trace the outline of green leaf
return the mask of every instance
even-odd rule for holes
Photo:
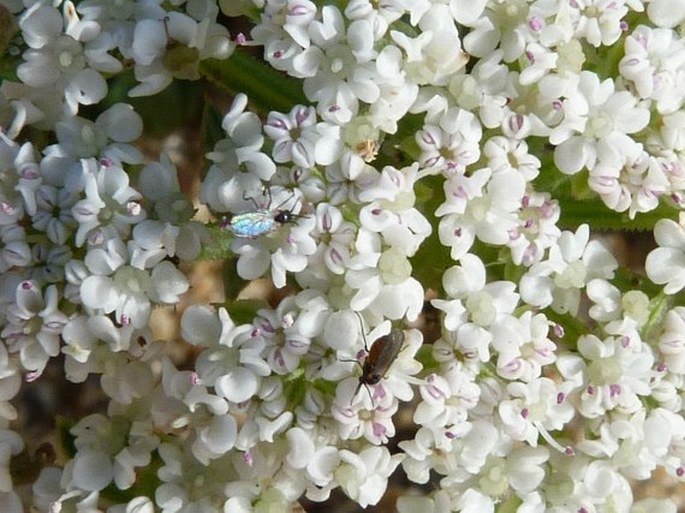
[[[250,300],[239,300],[228,302],[225,306],[231,318],[236,325],[252,323],[259,310],[269,307],[268,303],[262,300],[252,299]]]
[[[136,467],[136,477],[133,485],[129,488],[124,490],[120,489],[112,483],[99,493],[102,497],[113,502],[124,503],[128,502],[134,498],[139,496],[154,497],[155,491],[161,483],[157,475],[157,473],[164,463],[157,450],[151,453],[151,460],[149,464],[145,466]]]
[[[254,107],[264,113],[274,110],[285,112],[290,111],[295,104],[309,104],[302,90],[301,82],[286,75],[274,69],[246,52],[242,48],[238,48],[228,60],[206,60],[201,63],[200,72],[204,77],[229,94],[234,95],[241,92],[246,94]]]
[[[670,296],[660,292],[657,296],[652,298],[650,302],[650,313],[647,322],[641,331],[644,339],[648,341],[658,334],[663,328],[663,322],[667,313],[673,305],[674,296]]]
[[[223,115],[219,109],[214,105],[206,102],[203,114],[203,135],[202,139],[203,147],[205,153],[212,151],[218,142],[226,137],[226,134],[222,127]]]
[[[204,89],[201,81],[174,80],[169,86],[162,91],[152,96],[138,97],[128,97],[128,91],[138,83],[131,70],[120,74],[109,81],[108,97],[96,106],[98,111],[90,115],[88,119],[95,119],[96,115],[118,102],[124,102],[130,104],[143,120],[146,134],[157,137],[166,137],[172,131],[190,126],[196,126],[202,115],[204,103]]]
[[[232,301],[237,299],[239,294],[250,282],[239,276],[237,269],[237,264],[238,258],[235,257],[230,259],[225,260],[223,268],[222,276],[224,284],[224,292],[227,301]]]
[[[74,442],[75,438],[70,431],[76,423],[75,420],[62,416],[58,416],[56,419],[56,427],[58,435],[60,448],[63,450],[68,458],[73,458],[77,451]]]
[[[442,290],[442,278],[444,271],[455,263],[450,254],[450,248],[445,247],[439,240],[437,226],[438,222],[433,213],[443,201],[444,196],[442,192],[442,177],[431,176],[424,179],[416,185],[415,189],[417,200],[417,207],[433,225],[432,233],[421,245],[418,251],[410,260],[415,278],[422,283],[425,289]]]
[[[589,224],[593,230],[651,231],[657,221],[663,218],[677,219],[677,211],[672,207],[663,203],[656,209],[646,213],[638,213],[632,221],[626,213],[620,213],[610,210],[597,196],[592,200],[580,201],[566,195],[557,197],[561,208],[561,214],[559,226],[566,229],[574,229],[585,223]]]
[[[15,77],[16,67],[22,60],[20,54],[12,58],[7,51],[18,29],[15,18],[5,6],[0,3],[0,69],[2,73],[1,77],[5,77],[5,71],[10,73],[7,78],[11,77]]]

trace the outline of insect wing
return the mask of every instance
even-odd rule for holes
[[[255,211],[234,215],[230,222],[230,228],[236,237],[245,238],[256,238],[273,230],[275,223],[272,212],[268,210],[259,210]]]
[[[370,350],[364,365],[364,372],[362,377],[367,384],[376,384],[383,378],[398,355],[401,350],[404,343],[404,333],[402,330],[394,329],[387,335],[382,337],[373,344]]]

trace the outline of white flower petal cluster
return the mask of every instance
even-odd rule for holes
[[[185,13],[172,8],[169,12],[155,0],[142,2],[127,0],[115,4],[101,0],[89,0],[84,2],[27,2],[14,10],[21,11],[18,27],[26,47],[16,73],[20,82],[5,81],[0,89],[0,98],[8,103],[10,134],[14,137],[26,123],[53,130],[57,123],[71,120],[78,112],[80,107],[98,103],[108,95],[108,78],[119,73],[132,61],[136,78],[140,83],[128,92],[134,96],[152,95],[166,88],[174,78],[197,80],[199,61],[206,59],[227,59],[235,49],[227,29],[215,21],[220,11],[213,2],[188,2]],[[127,124],[119,124],[120,130],[128,130]]]
[[[649,278],[654,282],[660,285],[665,285],[664,292],[668,294],[673,294],[680,291],[685,285],[685,232],[683,228],[685,217],[681,214],[680,223],[669,219],[663,219],[657,222],[654,228],[654,236],[659,247],[650,252],[645,263],[645,269]]]
[[[413,396],[406,379],[421,368],[413,357],[422,341],[417,331],[410,331],[405,334],[406,349],[393,364],[382,384],[370,385],[369,393],[351,394],[358,378],[349,379],[351,366],[344,357],[364,348],[358,318],[350,311],[334,311],[322,294],[305,291],[281,302],[276,310],[262,309],[252,325],[235,326],[224,309],[217,312],[202,306],[190,307],[182,317],[183,336],[201,349],[194,371],[177,371],[167,359],[164,364],[163,387],[173,403],[160,403],[163,409],[155,411],[154,418],[168,429],[183,427],[195,434],[183,457],[176,455],[182,465],[207,464],[203,474],[218,466],[227,466],[225,489],[231,490],[225,507],[244,507],[255,502],[272,501],[288,503],[303,494],[314,500],[325,500],[334,488],[340,487],[354,500],[366,505],[377,503],[384,493],[389,476],[403,458],[399,455],[391,456],[386,448],[379,446],[395,434],[391,414],[397,410],[398,399],[409,400]],[[338,382],[336,398],[326,397],[312,385],[325,379]],[[365,447],[353,452],[336,446],[343,440],[363,437],[368,440]],[[274,489],[256,489],[247,485],[250,480],[267,478],[281,484]],[[290,450],[278,456],[268,447],[286,442]],[[294,409],[289,409],[287,398],[299,394],[305,399]],[[371,341],[388,329],[386,322],[368,334]],[[206,497],[216,497],[221,488],[207,488],[201,494]],[[333,419],[340,423],[337,432],[327,432]],[[342,340],[340,335],[349,332],[352,327],[355,335]],[[165,452],[170,456],[179,449],[171,446]],[[325,351],[333,352],[330,358],[320,358]]]
[[[547,259],[532,266],[521,279],[520,286],[522,299],[529,304],[540,307],[550,306],[558,312],[577,312],[580,299],[580,290],[595,278],[611,279],[618,264],[612,254],[598,241],[589,241],[589,225],[581,225],[575,233],[563,231],[556,245],[550,248]]]
[[[110,33],[100,31],[98,23],[79,19],[75,5],[71,2],[64,2],[62,14],[56,7],[38,2],[23,13],[20,25],[23,37],[29,47],[23,56],[25,62],[18,67],[17,76],[27,86],[38,89],[51,89],[62,92],[65,112],[73,116],[77,113],[79,105],[91,105],[103,99],[107,92],[107,85],[102,73],[115,73],[121,70],[121,63],[108,53],[114,46]]]

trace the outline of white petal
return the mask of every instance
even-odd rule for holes
[[[468,26],[476,22],[481,16],[484,10],[487,0],[452,0],[450,3],[450,8],[453,18],[459,23]]]
[[[183,313],[181,320],[181,333],[183,338],[188,342],[194,345],[209,346],[216,344],[219,339],[221,334],[222,326],[214,310],[207,306],[201,305],[191,305]]]
[[[580,137],[572,137],[559,145],[554,152],[554,163],[562,173],[571,175],[580,171],[587,164],[587,154],[584,140]]]
[[[203,443],[213,452],[217,454],[224,454],[233,448],[237,435],[237,425],[235,419],[230,415],[214,416],[209,424],[199,431],[199,436]]]
[[[143,127],[142,120],[138,114],[134,111],[132,106],[122,103],[117,103],[108,109],[98,117],[97,124],[103,126],[112,140],[119,142],[130,142],[136,140],[142,132]]]
[[[314,483],[320,486],[326,486],[334,477],[334,472],[340,461],[336,447],[328,446],[315,452],[307,465],[307,471]]]
[[[65,89],[65,98],[72,95],[75,100],[80,104],[85,105],[89,105],[96,104],[106,96],[108,89],[107,84],[101,74],[94,70],[88,68],[81,71],[76,75]]]
[[[646,259],[645,266],[648,277],[655,283],[660,284],[669,284],[665,289],[667,294],[672,294],[682,289],[685,284],[685,253],[669,248],[660,247],[650,252]]]
[[[654,0],[648,4],[647,11],[649,18],[656,25],[660,27],[672,28],[685,21],[685,3],[679,0]]]
[[[549,306],[553,302],[552,292],[553,284],[551,279],[547,277],[537,276],[526,274],[521,278],[519,286],[522,300],[531,305],[541,307]]]
[[[50,6],[44,5],[28,11],[29,15],[22,20],[20,24],[22,29],[22,37],[27,44],[33,48],[40,48],[49,43],[62,32],[63,26],[63,20],[58,10]]]
[[[95,491],[103,489],[110,483],[114,476],[114,472],[111,460],[106,454],[100,452],[90,451],[80,451],[74,460],[73,477],[75,486],[83,490],[90,491]]]
[[[296,427],[289,430],[286,435],[288,442],[289,451],[286,457],[287,462],[293,469],[304,469],[308,464],[316,448],[310,434],[300,428]]]
[[[674,221],[669,219],[661,219],[654,225],[654,236],[657,243],[660,246],[685,249],[685,228]]]
[[[353,313],[344,311],[332,313],[327,320],[324,328],[323,341],[330,347],[337,350],[343,350],[352,347],[359,338],[359,333],[360,325],[359,321]]]
[[[164,261],[154,267],[151,274],[152,282],[157,297],[162,303],[173,304],[179,302],[179,296],[187,291],[189,287],[189,283],[185,275],[178,270],[171,262]]]
[[[242,368],[234,368],[225,375],[218,378],[215,384],[215,388],[220,395],[230,401],[236,403],[244,402],[251,398],[258,390],[259,381],[255,375],[249,370]]]
[[[116,308],[119,303],[119,294],[114,290],[112,282],[109,278],[102,276],[90,276],[83,281],[80,288],[80,295],[84,305],[90,308],[96,309],[100,309],[107,313],[111,312]]]
[[[163,53],[167,43],[167,37],[162,24],[159,20],[145,19],[138,22],[135,27],[134,31],[132,48],[134,57],[137,64],[147,65],[151,64],[155,58]]]

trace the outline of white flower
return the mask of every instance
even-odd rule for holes
[[[581,225],[575,233],[563,232],[556,245],[550,249],[548,259],[533,265],[521,279],[520,284],[521,297],[527,303],[543,307],[551,304],[555,310],[575,312],[578,307],[580,296],[579,290],[594,278],[611,279],[618,264],[609,251],[599,241],[589,241],[589,225]]]
[[[26,240],[26,234],[24,229],[18,225],[5,225],[0,227],[0,272],[4,272],[13,267],[27,267],[31,262],[31,250]]]
[[[508,245],[511,250],[512,261],[519,265],[529,266],[539,262],[544,257],[545,251],[556,243],[562,233],[556,224],[562,212],[557,201],[551,199],[551,195],[547,193],[539,193],[529,190],[522,199],[521,209],[519,213],[519,227],[510,231]]]
[[[681,290],[685,287],[685,230],[683,226],[685,222],[685,216],[681,216],[679,224],[669,219],[661,219],[655,224],[654,231],[655,240],[659,246],[648,254],[645,263],[645,269],[649,278],[654,282],[661,285],[665,284],[664,290],[665,294],[674,294]]]
[[[627,477],[641,480],[649,478],[659,462],[658,456],[666,454],[668,446],[672,439],[671,433],[672,425],[658,412],[646,420],[646,414],[643,410],[629,416],[617,416],[604,420],[592,434],[592,438],[588,437],[576,444],[576,449],[596,458],[606,458]]]
[[[493,170],[493,174],[504,170],[513,169],[522,174],[526,181],[532,181],[537,177],[540,171],[541,163],[537,157],[529,152],[529,148],[525,141],[521,140],[513,139],[502,136],[495,136],[488,139],[483,146],[483,153],[487,160],[488,167]]]
[[[404,458],[401,454],[391,455],[386,447],[368,447],[357,454],[347,450],[339,451],[341,462],[335,472],[335,476],[345,494],[352,499],[363,508],[377,503],[383,495],[387,486],[387,479]]]
[[[625,40],[625,55],[619,64],[620,74],[633,83],[640,98],[651,98],[655,100],[658,111],[663,114],[673,113],[680,108],[685,97],[678,84],[682,82],[683,78],[682,62],[685,57],[685,43],[672,29],[660,28],[655,29],[641,24]]]
[[[329,274],[339,275],[344,273],[349,265],[351,259],[350,250],[356,236],[356,227],[351,223],[344,220],[341,212],[335,207],[326,203],[319,203],[316,208],[316,216],[317,224],[312,234],[319,242],[315,253],[309,257],[309,263],[306,270],[307,275],[311,274],[322,280],[330,279]]]
[[[509,240],[509,233],[517,228],[518,222],[516,214],[521,205],[525,190],[525,181],[520,174],[512,170],[499,172],[494,175],[489,168],[483,168],[476,171],[470,176],[458,175],[445,182],[444,188],[446,200],[436,211],[436,216],[442,216],[439,226],[440,241],[451,249],[451,257],[457,261],[470,249],[476,237],[486,243],[500,245],[506,244]]]
[[[269,156],[259,151],[263,144],[262,125],[257,115],[251,112],[244,112],[247,105],[247,97],[243,94],[237,94],[231,108],[222,121],[222,127],[228,136],[217,143],[213,151],[207,154],[207,158],[213,161],[201,186],[200,199],[216,212],[239,212],[254,208],[253,204],[244,198],[245,194],[263,190],[262,181],[266,182],[270,180],[276,171],[276,166]]]
[[[605,460],[595,460],[587,464],[580,475],[574,480],[577,487],[573,494],[578,505],[588,510],[596,510],[596,505],[600,507],[608,502],[612,503],[617,511],[629,511],[633,496],[628,480],[609,462]]]
[[[324,165],[332,164],[338,158],[341,146],[340,141],[340,127],[324,123],[316,123],[316,116],[314,108],[296,105],[286,116],[277,112],[270,112],[264,127],[265,133],[274,141],[273,156],[275,162],[282,163],[291,161],[297,166],[305,168],[312,168],[315,164]]]
[[[585,40],[595,47],[602,45],[608,46],[614,44],[620,37],[622,33],[622,27],[621,23],[628,10],[623,1],[617,2],[610,0],[583,0],[574,4],[570,4],[571,8],[570,16],[575,20],[575,27],[574,36]]]
[[[468,359],[485,362],[490,359],[490,345],[493,336],[492,328],[509,317],[518,303],[519,297],[515,290],[515,283],[506,281],[486,282],[485,268],[481,260],[475,255],[467,254],[462,259],[462,265],[449,268],[443,276],[443,286],[451,299],[447,300],[437,299],[432,302],[434,306],[447,314],[444,321],[445,328],[454,332],[459,351]]]
[[[84,305],[96,311],[108,313],[115,312],[117,322],[124,325],[129,323],[138,328],[144,327],[149,318],[152,302],[171,304],[177,303],[180,295],[186,291],[189,285],[185,276],[168,261],[150,262],[150,268],[137,268],[130,264],[130,256],[122,240],[110,238],[103,246],[90,249],[85,258],[85,264],[91,275],[82,280],[79,287],[80,295]]]
[[[407,257],[414,255],[420,245],[431,232],[431,225],[426,219],[414,206],[416,198],[413,188],[416,181],[419,177],[418,164],[400,169],[389,166],[385,166],[374,182],[366,184],[364,190],[359,193],[359,200],[369,202],[359,213],[359,217],[364,229],[381,234],[385,243],[390,245],[400,253]]]
[[[527,382],[540,377],[543,368],[556,360],[556,345],[548,337],[550,323],[543,314],[534,315],[529,310],[519,317],[507,317],[492,326],[492,346],[498,352],[497,371],[500,376],[511,380],[516,379]]]
[[[63,92],[67,113],[73,115],[77,113],[79,104],[87,105],[96,103],[104,98],[107,92],[107,84],[101,74],[121,71],[121,63],[107,53],[114,45],[107,33],[101,33],[98,23],[90,21],[79,21],[73,2],[64,2],[64,18],[54,6],[37,3],[27,10],[21,19],[22,36],[30,48],[23,55],[25,62],[18,67],[17,74],[24,83],[36,88],[48,88]]]
[[[119,236],[127,236],[131,225],[136,223],[145,218],[145,211],[139,203],[141,196],[136,190],[129,186],[129,178],[127,173],[119,166],[99,165],[92,159],[82,161],[82,168],[86,198],[79,201],[72,207],[72,215],[79,224],[75,238],[75,242],[78,248],[83,245],[88,235],[97,227],[112,227]]]
[[[271,374],[271,368],[261,355],[265,345],[264,341],[252,336],[253,328],[249,326],[235,327],[225,309],[220,309],[218,315],[209,308],[198,305],[185,310],[181,320],[182,333],[185,339],[192,343],[209,347],[211,350],[203,352],[196,363],[196,370],[203,385],[214,387],[217,395],[233,403],[240,403],[248,400],[259,391],[262,378]]]
[[[518,58],[523,52],[526,40],[531,37],[528,22],[528,5],[514,2],[504,2],[490,6],[490,8],[483,11],[483,2],[481,1],[467,9],[470,15],[468,25],[474,29],[464,38],[464,46],[469,54],[479,57],[490,56],[498,45],[503,49],[503,55],[505,62],[511,62]],[[456,18],[465,16],[456,10],[457,0],[453,0],[453,12]],[[476,13],[483,12],[483,16],[473,17]]]
[[[23,367],[40,375],[50,357],[58,356],[60,346],[60,335],[68,319],[66,315],[58,309],[58,291],[55,285],[48,286],[44,294],[33,281],[23,281],[16,289],[16,296],[15,303],[8,306],[7,317],[7,323],[2,332],[3,339],[7,341],[10,352],[19,352]]]
[[[603,415],[608,411],[615,409],[624,413],[632,413],[638,411],[641,407],[639,396],[649,395],[651,390],[649,385],[650,371],[654,361],[653,353],[641,340],[627,337],[608,337],[602,340],[593,335],[579,337],[578,344],[579,353],[588,361],[584,370],[586,387],[581,396],[580,412],[588,418],[595,418]]]
[[[141,83],[129,91],[129,96],[143,96],[155,94],[170,84],[173,78],[191,80],[197,80],[199,76],[198,66],[201,60],[210,58],[225,59],[229,57],[234,49],[227,30],[213,20],[216,15],[204,18],[198,22],[188,15],[175,11],[167,13],[163,19],[143,19],[138,21],[134,29],[132,47],[132,56],[135,61],[135,76]]]
[[[294,297],[283,299],[275,311],[264,309],[259,311],[255,320],[256,329],[253,335],[254,343],[258,343],[263,346],[262,354],[274,373],[282,375],[290,374],[298,368],[302,359],[310,351],[311,338],[319,333],[322,327],[323,318],[327,315],[328,311],[325,307],[319,311],[299,310]],[[305,295],[303,294],[298,302],[303,307]]]
[[[391,36],[394,42],[403,49],[406,54],[402,67],[411,81],[420,85],[445,85],[453,75],[465,66],[468,61],[468,55],[461,50],[461,43],[457,28],[449,12],[449,7],[443,4],[433,4],[427,12],[423,13],[418,25],[422,30],[416,38],[411,38],[402,31],[390,31]]]
[[[206,230],[202,224],[191,221],[195,214],[195,209],[190,199],[181,192],[176,169],[167,155],[163,154],[159,162],[147,165],[140,171],[138,189],[147,200],[153,202],[151,213],[160,221],[145,221],[134,228],[134,240],[147,251],[154,250],[158,251],[163,250],[165,255],[172,256],[176,255],[184,260],[192,260],[197,257],[201,249],[201,243],[206,236]],[[142,232],[143,226],[147,227],[147,241],[143,244]]]
[[[139,164],[143,159],[141,151],[130,144],[140,137],[143,127],[141,118],[129,104],[118,103],[103,112],[93,121],[76,116],[70,117],[57,123],[55,128],[58,144],[50,145],[44,150],[45,160],[41,164],[44,169],[47,165],[51,168],[57,166],[64,169],[84,158],[98,158],[118,164],[124,163]]]
[[[467,166],[477,161],[480,156],[480,149],[479,144],[482,134],[482,127],[473,113],[461,109],[451,108],[440,118],[439,125],[426,125],[414,136],[422,152],[418,160],[422,167],[439,172],[448,177],[452,174],[463,173]]]
[[[359,203],[358,195],[360,188],[362,191],[366,184],[373,183],[377,179],[378,171],[364,161],[362,157],[355,152],[349,149],[343,149],[341,156],[336,162],[326,168],[327,195],[331,204],[337,205],[348,200],[354,203]]]
[[[549,436],[549,431],[555,431],[562,430],[566,424],[573,418],[575,411],[574,405],[568,398],[569,384],[558,384],[547,378],[539,378],[527,383],[514,382],[506,386],[508,395],[498,404],[498,413],[503,423],[503,431],[514,440],[525,441],[533,447],[537,447],[540,435],[548,442],[552,441],[552,446],[561,447]]]
[[[638,132],[646,126],[650,118],[649,110],[637,104],[637,99],[628,91],[615,91],[615,84],[610,78],[601,82],[596,74],[585,70],[569,81],[567,96],[563,103],[564,118],[560,125],[553,129],[549,139],[551,143],[557,146],[554,153],[555,164],[564,174],[575,174],[585,167],[592,170],[596,165],[598,141],[609,136],[615,132],[626,134]]]
[[[649,19],[657,25],[657,26],[670,28],[675,27],[685,19],[685,7],[677,0],[654,0],[648,3],[647,12]]]
[[[286,282],[286,272],[300,272],[306,268],[309,255],[313,254],[316,250],[316,244],[310,233],[316,221],[312,216],[306,216],[289,225],[289,227],[277,227],[274,233],[262,236],[257,240],[236,238],[232,246],[233,252],[239,256],[237,266],[238,274],[245,279],[254,279],[264,274],[271,266],[271,275],[274,285],[278,288],[282,288]]]
[[[659,199],[670,191],[672,186],[668,178],[665,168],[654,158],[650,158],[642,146],[623,134],[615,132],[597,142],[597,163],[590,171],[588,182],[590,188],[597,192],[608,207],[618,212],[628,211],[632,220],[638,212],[651,211],[659,205]]]
[[[72,207],[79,198],[78,194],[66,188],[60,188],[49,185],[42,185],[36,192],[36,213],[31,217],[33,228],[46,234],[49,240],[55,244],[65,244],[77,226],[72,214]]]
[[[415,422],[427,427],[438,434],[437,439],[439,435],[447,436],[448,431],[454,435],[459,424],[466,422],[468,412],[477,405],[480,394],[480,389],[474,381],[473,376],[465,372],[456,365],[454,365],[441,375],[433,374],[426,377],[425,384],[420,386],[422,401],[415,410],[413,418]],[[439,428],[444,428],[444,432]]]
[[[312,44],[293,60],[292,66],[295,74],[304,78],[303,89],[309,100],[318,103],[317,112],[326,120],[340,125],[348,122],[359,112],[359,100],[371,105],[380,98],[379,77],[373,60],[376,56],[374,45],[375,40],[383,35],[374,33],[374,28],[367,20],[356,20],[346,27],[342,13],[333,5],[326,5],[321,10],[321,19],[312,22],[309,26],[309,33]]]

